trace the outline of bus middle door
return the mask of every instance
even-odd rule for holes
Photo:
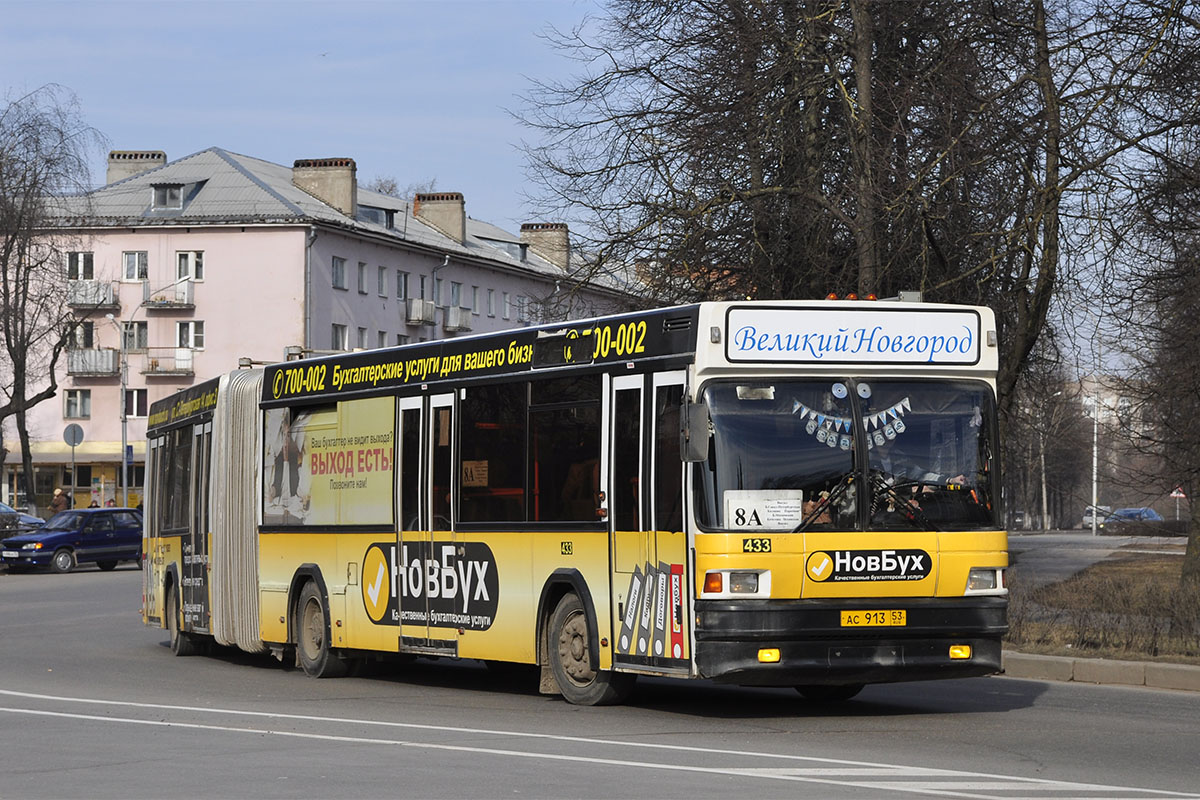
[[[457,584],[446,579],[446,569],[454,569],[455,547],[451,507],[453,467],[453,394],[443,394],[427,398],[406,398],[399,401],[401,421],[401,461],[400,478],[401,518],[397,572],[401,628],[401,650],[405,652],[450,655],[457,655],[457,625],[443,618],[454,606],[454,596],[445,597]]]
[[[189,532],[184,538],[184,552],[181,596],[186,619],[191,622],[186,629],[208,633],[211,628],[211,612],[209,598],[209,539],[208,522],[209,518],[208,489],[209,474],[208,463],[211,454],[212,422],[193,426],[191,485],[192,506]]]

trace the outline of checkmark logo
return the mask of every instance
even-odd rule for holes
[[[389,608],[391,597],[391,588],[388,581],[388,571],[389,561],[383,546],[374,544],[369,547],[364,555],[362,566],[362,592],[364,607],[371,620],[376,623],[384,623]]]
[[[819,582],[827,579],[831,573],[831,569],[833,564],[832,560],[828,554],[823,552],[815,552],[809,558],[807,564],[807,570],[810,577],[814,580]]]
[[[380,563],[378,569],[375,581],[367,587],[367,593],[372,605],[377,605],[379,593],[381,587],[385,576],[385,568],[384,564]]]

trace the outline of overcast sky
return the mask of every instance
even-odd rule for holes
[[[437,190],[463,192],[468,215],[514,230],[529,219],[522,203],[525,164],[515,145],[529,134],[510,118],[532,78],[565,78],[578,68],[538,37],[551,25],[567,31],[596,9],[595,0],[391,0],[327,2],[323,0],[201,0],[90,2],[0,0],[0,88],[8,99],[49,82],[66,86],[78,95],[85,119],[108,138],[111,149],[159,149],[172,160],[215,146],[289,166],[297,158],[350,157],[357,161],[359,182],[390,175],[402,186],[435,179]],[[94,184],[104,183],[104,153],[92,166]]]

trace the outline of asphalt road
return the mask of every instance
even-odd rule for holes
[[[162,631],[142,627],[139,618],[140,572],[124,567],[109,574],[87,568],[68,575],[0,573],[0,798],[280,797],[524,797],[685,798],[708,797],[869,798],[919,797],[1030,798],[1199,797],[1200,694],[987,678],[868,688],[855,700],[833,709],[810,706],[792,691],[714,686],[705,682],[643,681],[626,707],[583,708],[538,695],[529,679],[501,677],[475,662],[420,661],[355,678],[312,680],[271,660],[225,651],[209,657],[173,658]]]

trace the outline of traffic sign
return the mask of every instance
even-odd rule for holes
[[[1181,487],[1177,487],[1171,494],[1170,497],[1176,499],[1185,499],[1186,495],[1183,491]]]
[[[65,443],[72,447],[76,447],[84,441],[84,432],[82,428],[79,424],[72,423],[65,427],[63,435]]]

